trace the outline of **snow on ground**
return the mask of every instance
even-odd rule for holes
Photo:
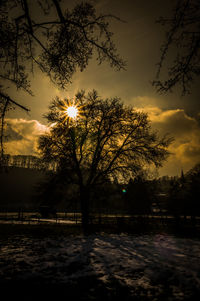
[[[178,238],[174,236],[165,234],[149,235],[140,235],[136,236],[123,234],[119,235],[115,234],[95,235],[85,236],[66,237],[60,236],[57,238],[32,238],[24,235],[10,237],[1,241],[0,262],[0,284],[10,287],[14,284],[25,285],[32,285],[32,287],[39,285],[44,285],[51,287],[58,285],[66,288],[65,292],[73,292],[76,297],[80,300],[115,300],[116,297],[120,297],[126,300],[199,300],[200,292],[200,240],[190,238]]]

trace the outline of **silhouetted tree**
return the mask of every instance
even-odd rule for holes
[[[37,203],[38,208],[41,208],[52,211],[50,210],[58,211],[59,209],[67,211],[70,207],[72,211],[76,206],[76,201],[78,200],[78,196],[77,185],[73,185],[73,183],[69,183],[66,179],[65,177],[62,177],[62,173],[57,174],[53,172],[48,172],[44,181],[38,184],[35,190],[35,193],[33,197],[34,198],[36,203]]]
[[[186,178],[190,178],[191,180],[191,178],[195,177],[199,178],[200,176],[200,163],[197,163],[196,165],[189,170],[186,174]]]
[[[188,210],[188,214],[192,216],[193,217],[200,216],[200,200],[199,202],[200,196],[200,165],[198,162],[191,170],[190,169],[186,175],[187,183],[188,181],[189,189],[188,187],[189,193],[188,191],[189,196],[187,204]]]
[[[167,32],[165,41],[161,48],[161,56],[158,65],[156,80],[152,83],[159,92],[167,92],[172,90],[176,86],[180,85],[182,90],[182,95],[191,91],[191,84],[194,79],[200,75],[200,0],[177,0],[171,18],[161,18],[157,21],[162,25],[163,25],[169,28]],[[161,79],[161,71],[165,72],[167,68],[168,72],[168,75],[166,79]],[[174,59],[169,63],[168,59],[171,55]]]
[[[187,181],[183,180],[183,178],[181,177],[177,179],[172,179],[170,180],[171,186],[169,190],[169,195],[167,204],[166,209],[168,209],[171,214],[178,218],[179,217],[182,215],[185,216],[190,214],[190,211],[188,205],[190,201],[190,198],[188,192],[189,187]]]
[[[183,215],[184,217],[189,216],[193,218],[200,215],[200,204],[199,200],[200,190],[200,164],[196,164],[195,166],[184,175],[183,176],[183,172],[178,179],[170,179],[171,186],[169,190],[169,196],[167,206],[168,211],[177,217]]]
[[[134,180],[131,179],[128,184],[127,189],[126,199],[128,202],[127,206],[132,214],[149,214],[151,211],[151,196],[150,191],[147,180],[143,178],[139,175],[134,178]]]
[[[113,179],[118,178],[119,181],[127,180],[131,177],[135,176],[144,164],[153,164],[158,167],[167,158],[168,154],[167,148],[171,141],[168,137],[159,138],[157,134],[151,131],[150,125],[146,113],[138,112],[131,107],[126,106],[117,98],[103,100],[98,96],[96,90],[87,95],[83,92],[77,94],[75,99],[80,111],[80,117],[76,120],[71,121],[66,118],[66,104],[57,97],[51,104],[49,113],[46,116],[48,122],[52,124],[48,133],[40,137],[39,146],[44,161],[51,162],[55,161],[60,169],[66,172],[66,177],[77,183],[79,188],[82,214],[82,221],[84,226],[88,224],[89,212],[89,202],[91,190],[96,185],[104,182],[108,178]]]
[[[0,129],[1,141],[1,158],[3,155],[3,131],[6,112],[10,105],[19,107],[24,110],[29,110],[7,94],[7,89],[8,83],[15,85],[17,89],[22,89],[32,95],[30,79],[29,76],[33,74],[36,66],[49,77],[54,83],[63,89],[70,82],[73,75],[77,69],[83,71],[95,52],[97,59],[100,65],[103,61],[108,61],[111,66],[119,70],[125,67],[124,61],[118,56],[115,45],[112,39],[113,34],[109,28],[109,19],[112,18],[119,20],[116,16],[97,14],[93,5],[87,2],[82,2],[78,4],[70,11],[65,7],[65,1],[53,0],[38,0],[34,1],[26,0],[1,0],[0,3],[0,101],[0,116],[1,124]]]

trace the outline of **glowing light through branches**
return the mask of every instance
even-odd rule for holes
[[[75,119],[76,119],[76,118],[78,115],[78,108],[76,106],[72,105],[70,107],[69,105],[66,111],[66,112],[68,116],[69,117]]]
[[[71,121],[73,123],[75,121],[81,116],[81,110],[82,106],[79,104],[78,104],[76,100],[73,100],[71,101],[67,99],[66,99],[62,101],[62,104],[60,104],[60,113],[63,119],[63,121],[68,123],[68,125]]]

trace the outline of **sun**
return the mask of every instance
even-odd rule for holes
[[[71,105],[67,107],[66,112],[67,116],[71,118],[76,119],[76,118],[78,115],[78,109],[75,105]]]
[[[82,112],[83,107],[78,100],[74,98],[75,99],[69,100],[71,99],[66,99],[62,100],[59,104],[60,115],[62,119],[62,121],[67,123],[68,125],[73,124],[74,126],[74,122],[75,122],[82,116],[83,110]]]

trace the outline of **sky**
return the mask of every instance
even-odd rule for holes
[[[182,170],[186,172],[200,161],[200,90],[197,82],[192,86],[192,90],[190,94],[183,97],[179,89],[175,89],[173,93],[162,95],[158,94],[151,83],[155,79],[156,69],[156,63],[158,63],[160,56],[160,48],[165,38],[164,28],[155,21],[161,16],[165,17],[169,16],[174,3],[174,1],[150,0],[152,1],[142,0],[94,0],[93,2],[98,12],[107,14],[110,13],[119,17],[126,22],[120,22],[116,20],[110,20],[110,26],[114,34],[113,38],[119,53],[127,63],[126,71],[114,71],[106,62],[99,66],[94,58],[83,72],[77,71],[73,77],[72,82],[65,91],[61,91],[54,85],[50,81],[46,76],[36,69],[32,81],[33,97],[11,88],[9,94],[22,104],[31,109],[30,113],[28,114],[18,109],[11,111],[7,117],[8,131],[10,138],[6,145],[6,152],[12,154],[37,154],[37,139],[47,128],[47,123],[43,116],[48,110],[48,106],[51,100],[56,96],[72,98],[78,91],[83,89],[87,92],[93,89],[97,90],[98,94],[104,98],[119,96],[125,104],[132,105],[136,109],[142,111],[147,112],[151,123],[152,129],[157,130],[160,135],[168,133],[175,139],[169,148],[171,154],[168,160],[159,171],[160,176],[167,175],[171,176],[180,175]],[[80,1],[64,1],[66,6],[70,8]]]

